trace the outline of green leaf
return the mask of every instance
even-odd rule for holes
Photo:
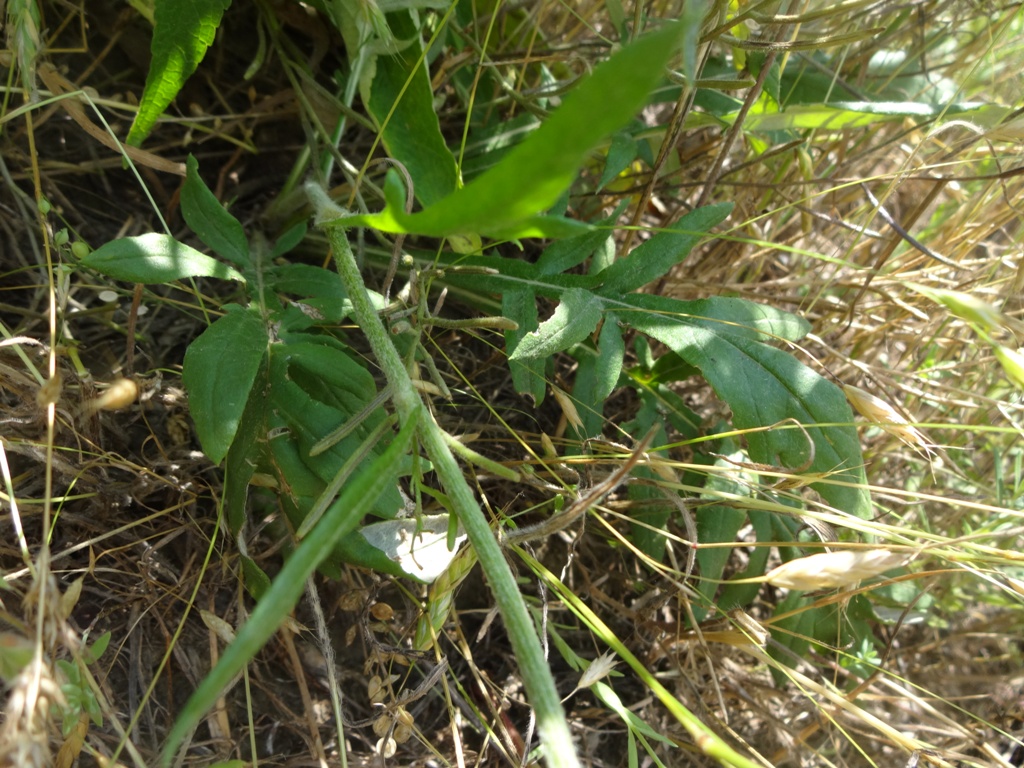
[[[28,664],[33,658],[35,652],[33,641],[16,632],[0,631],[0,678],[7,682],[13,681],[17,676]]]
[[[200,177],[198,171],[198,161],[190,154],[187,159],[186,170],[186,177],[181,194],[181,208],[184,219],[195,234],[208,246],[223,258],[242,268],[251,267],[249,245],[241,223],[222,206]]]
[[[615,179],[632,164],[638,155],[639,147],[638,140],[630,133],[621,130],[612,136],[611,141],[605,161],[605,166],[598,184],[598,189],[604,189],[606,185]]]
[[[744,120],[743,127],[745,131],[762,132],[815,129],[833,130],[854,128],[901,120],[908,117],[923,121],[942,116],[962,115],[980,111],[985,105],[979,102],[954,104],[933,107],[915,102],[838,102],[827,104],[797,105],[789,107],[783,112],[773,105],[759,102],[759,107],[750,110]],[[724,116],[725,120],[732,120],[738,116],[739,112]]]
[[[230,0],[206,0],[200,3],[189,0],[155,0],[155,25],[151,47],[152,59],[140,105],[127,139],[129,145],[140,146],[166,108],[176,96],[187,79],[195,70],[214,38],[224,12],[230,4]]]
[[[681,23],[685,30],[684,35],[682,55],[682,69],[686,82],[692,86],[698,78],[698,72],[700,48],[699,44],[704,21],[707,11],[707,3],[702,0],[691,0],[684,5],[680,18]]]
[[[183,367],[183,382],[187,390],[191,413],[202,448],[214,463],[220,463],[227,453],[235,437],[261,363],[267,352],[268,334],[263,318],[254,310],[228,305],[228,313],[210,326],[186,351]]]
[[[244,523],[249,484],[256,469],[256,459],[264,449],[268,434],[267,417],[267,394],[268,380],[265,359],[261,359],[261,364],[255,378],[238,427],[226,456],[224,480],[224,507],[229,529],[234,535],[240,531]]]
[[[274,469],[282,475],[283,485],[291,489],[298,512],[304,517],[307,508],[299,497],[315,498],[335,476],[342,465],[359,447],[361,440],[386,417],[383,408],[371,413],[355,431],[317,456],[309,455],[312,447],[331,432],[346,423],[377,395],[372,375],[341,348],[330,346],[328,337],[320,337],[321,344],[310,341],[295,341],[271,347],[270,378],[272,383],[269,406],[274,415],[270,422],[271,427],[287,426],[289,434],[282,434],[271,441]],[[373,512],[381,517],[393,517],[402,502],[396,488],[382,494]],[[305,334],[294,334],[297,339],[305,338]]]
[[[138,283],[163,283],[185,278],[205,276],[244,282],[242,275],[232,268],[166,235],[151,233],[143,235],[115,240],[101,246],[81,260],[82,265],[115,279]]]
[[[829,477],[811,485],[836,508],[863,518],[870,517],[871,507],[858,437],[854,428],[852,412],[841,390],[809,369],[789,354],[736,333],[726,325],[718,333],[709,325],[686,318],[637,312],[627,314],[620,311],[620,317],[634,327],[660,341],[700,370],[719,396],[732,408],[735,426],[740,429],[757,429],[793,419],[803,425],[814,444],[814,459],[807,471],[814,473],[834,473]],[[760,463],[800,467],[809,457],[809,447],[802,431],[781,426],[777,429],[750,432],[746,435],[751,459]]]
[[[552,316],[541,324],[538,329],[526,335],[509,357],[510,361],[534,358],[543,358],[563,350],[587,338],[596,328],[602,317],[603,311],[603,300],[591,292],[583,289],[573,288],[565,291],[562,295],[562,300]]]
[[[441,237],[454,234],[478,234],[504,237],[551,236],[555,230],[567,229],[564,220],[549,220],[536,215],[552,206],[575,177],[590,151],[606,136],[626,124],[645,103],[647,96],[661,78],[663,67],[675,51],[684,31],[681,24],[671,23],[623,48],[578,85],[546,122],[493,167],[461,189],[421,211],[411,215],[390,203],[382,213],[338,218],[337,224],[366,226],[389,232],[405,232]]]
[[[253,559],[243,554],[240,557],[246,590],[255,600],[259,601],[271,586],[272,582],[268,576]]]
[[[695,512],[698,540],[702,545],[726,544],[735,543],[739,531],[747,521],[747,513],[745,509],[712,503],[707,506],[701,505]],[[702,546],[695,552],[701,575],[698,590],[707,598],[708,604],[713,604],[726,566],[733,553],[733,548],[725,546]],[[715,502],[730,495],[740,498],[749,496],[749,477],[744,477],[744,473],[735,474],[736,464],[730,464],[724,457],[715,460],[714,467],[730,469],[728,473],[709,473],[701,496],[701,500]],[[730,439],[722,450],[731,453],[737,453],[735,442]],[[729,456],[736,461],[742,460],[742,455]]]
[[[345,318],[351,308],[342,284],[337,272],[313,265],[298,263],[287,263],[268,268],[264,272],[264,279],[278,293],[289,294],[298,298],[301,310],[314,322],[331,323],[338,323]]]
[[[598,359],[596,371],[597,382],[595,388],[595,395],[598,402],[605,400],[617,386],[622,370],[625,350],[625,346],[618,318],[615,314],[609,312],[605,316],[598,340]]]
[[[781,107],[780,86],[781,70],[778,56],[773,61],[764,81],[763,92],[769,96],[775,104]],[[758,51],[749,51],[747,55],[747,68],[755,78],[760,75],[767,57],[765,53]]]
[[[599,353],[588,344],[577,344],[571,352],[578,362],[572,390],[572,399],[581,423],[575,426],[576,432],[582,437],[595,436],[600,435],[605,423],[604,414],[604,400],[597,397],[599,382],[598,375]]]
[[[538,259],[534,267],[538,276],[559,274],[577,266],[593,254],[600,245],[610,238],[609,231],[596,230],[565,239],[556,241],[547,247]]]
[[[630,514],[630,542],[648,558],[657,563],[664,559],[666,547],[666,537],[665,528],[671,518],[679,514],[677,506],[667,499],[657,483],[630,483],[627,488],[628,499],[638,502],[636,511]],[[627,433],[638,435],[646,434],[656,425],[663,425],[665,420],[662,405],[651,392],[640,392],[640,407],[634,419],[622,426]],[[638,467],[633,470],[633,476],[645,480],[656,480],[657,476],[649,467]],[[657,444],[665,444],[667,439],[665,426],[660,426],[653,440]]]
[[[307,233],[308,227],[304,220],[292,226],[282,234],[275,242],[271,252],[271,258],[275,259],[290,252],[303,240]]]
[[[645,294],[630,294],[619,301],[605,300],[606,305],[620,314],[620,319],[632,323],[637,313],[627,310],[640,310],[646,314],[662,314],[670,323],[674,320],[685,325],[692,325],[705,328],[717,334],[737,336],[756,341],[769,341],[777,338],[795,342],[804,337],[811,327],[807,321],[797,316],[770,306],[730,297],[711,297],[706,299],[687,301]]]
[[[456,163],[444,140],[434,108],[429,75],[423,60],[420,36],[407,11],[387,15],[387,20],[392,33],[401,41],[412,41],[395,54],[378,54],[375,58],[375,74],[368,93],[363,92],[364,103],[379,126],[383,126],[381,137],[389,156],[403,163],[412,178],[416,198],[424,206],[429,206],[454,191],[459,183]]]
[[[94,664],[105,652],[109,644],[112,635],[109,631],[102,634],[90,645],[83,651],[82,658],[84,662],[88,665]]]
[[[688,378],[699,373],[697,369],[674,353],[668,352],[659,357],[657,361],[649,368],[645,370],[641,368],[631,370],[631,375],[646,386],[655,387],[660,384],[671,382],[683,381]]]
[[[698,209],[680,218],[670,230],[660,232],[640,245],[623,258],[613,263],[602,275],[604,282],[600,292],[609,296],[631,292],[663,276],[676,264],[683,260],[694,246],[713,228],[728,217],[733,207],[731,203],[722,203]]]
[[[322,343],[291,340],[286,344],[273,348],[272,380],[275,384],[285,381],[294,382],[319,401],[348,414],[355,414],[378,393],[371,373],[345,350],[329,345],[328,337],[322,337]],[[317,439],[330,430],[323,429],[324,424],[316,424],[317,431],[324,431]],[[371,423],[373,427],[383,416],[383,412]]]
[[[776,541],[774,534],[775,522],[779,517],[773,513],[765,510],[749,509],[746,514],[754,530],[755,540],[763,545],[752,547],[749,552],[747,566],[742,572],[734,575],[731,581],[721,587],[715,605],[722,611],[728,611],[735,607],[740,607],[750,604],[760,591],[762,585],[758,583],[750,584],[734,583],[742,580],[755,578],[764,574],[769,557],[774,548],[769,544]],[[776,615],[781,614],[776,608]]]
[[[302,541],[256,606],[247,622],[238,630],[235,641],[230,644],[219,661],[191,696],[172,727],[161,754],[161,764],[166,767],[170,765],[179,746],[204,715],[216,702],[221,693],[242,670],[277,630],[295,605],[305,589],[307,580],[340,540],[350,534],[383,491],[395,481],[394,468],[410,444],[419,416],[417,412],[414,417],[407,420],[399,433],[384,452],[345,486],[337,502],[331,506],[309,536]]]
[[[508,290],[502,293],[502,315],[511,319],[518,324],[517,330],[505,330],[506,349],[509,354],[513,354],[525,336],[539,327],[535,296],[532,290],[520,288]],[[530,358],[522,360],[516,359],[508,361],[514,386],[518,393],[531,395],[536,406],[543,401],[546,393],[545,362],[544,358]]]
[[[538,275],[536,265],[523,260],[496,256],[458,256],[448,253],[442,253],[437,265],[457,264],[469,267],[482,267],[495,273],[448,271],[444,282],[464,288],[475,293],[488,292],[502,295],[508,291],[529,289],[537,295],[558,299],[564,290],[570,288],[594,289],[602,282],[598,276],[574,274],[556,274]],[[428,258],[432,264],[435,257],[431,254]]]

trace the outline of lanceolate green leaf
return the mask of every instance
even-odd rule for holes
[[[733,207],[731,203],[722,203],[698,209],[680,218],[669,231],[660,232],[641,244],[625,257],[616,261],[599,276],[605,280],[600,293],[611,296],[632,292],[663,276],[676,264],[683,260],[694,246],[715,226],[727,218]]]
[[[941,115],[948,117],[982,111],[985,105],[979,102],[947,105],[936,107],[915,102],[838,102],[829,104],[816,104],[791,106],[782,111],[773,105],[765,105],[759,109],[752,109],[744,118],[743,129],[749,131],[765,132],[785,130],[834,130],[856,128],[908,118],[923,120],[933,119]],[[727,120],[737,117],[736,113],[723,118]]]
[[[190,154],[187,159],[186,179],[182,188],[181,197],[182,214],[186,222],[195,234],[208,246],[222,257],[238,267],[245,268],[250,266],[249,245],[241,223],[225,209],[201,179],[198,172],[198,161]]]
[[[601,299],[591,292],[583,289],[575,288],[564,291],[562,300],[552,316],[541,324],[537,330],[526,335],[509,357],[511,361],[533,358],[543,358],[560,351],[564,350],[588,337],[596,328],[602,317],[603,303]]]
[[[243,276],[232,268],[166,235],[150,233],[144,235],[119,239],[106,243],[82,259],[82,265],[115,279],[138,283],[162,283],[186,278],[203,276],[240,281],[244,281]]]
[[[577,266],[592,255],[600,245],[610,237],[608,230],[597,230],[554,242],[547,247],[536,262],[535,268],[538,275],[554,275],[562,273]]]
[[[476,293],[487,292],[503,295],[506,291],[528,289],[540,296],[559,298],[565,289],[572,288],[593,289],[600,285],[601,280],[599,276],[572,274],[538,274],[537,265],[522,260],[497,256],[473,256],[458,258],[457,264],[472,267],[481,267],[493,273],[449,271],[444,281]],[[444,265],[446,256],[450,258],[453,254],[442,254],[439,266]]]
[[[838,509],[860,517],[870,517],[871,507],[858,437],[852,425],[852,412],[839,388],[819,376],[786,352],[737,334],[721,333],[674,317],[643,312],[618,313],[624,321],[665,344],[700,370],[719,396],[732,408],[736,428],[753,430],[778,424],[776,429],[749,432],[746,436],[751,458],[757,462],[796,468],[804,464],[811,454],[804,432],[779,423],[792,418],[802,425],[814,444],[814,459],[807,471],[811,473],[832,473],[828,478],[812,484],[822,497]]]
[[[368,110],[383,129],[381,136],[389,155],[404,164],[412,179],[416,198],[424,207],[433,204],[456,189],[458,178],[456,163],[443,138],[433,104],[433,95],[427,70],[423,61],[419,32],[413,25],[408,10],[387,15],[388,25],[397,39],[406,45],[395,54],[382,53],[375,56],[375,74],[368,93],[363,94]]]
[[[190,409],[203,450],[214,463],[219,463],[226,455],[236,434],[263,358],[267,354],[268,334],[264,320],[258,312],[229,304],[227,314],[214,323],[190,345],[185,355],[183,367],[183,381],[188,392]]]
[[[596,370],[597,383],[595,389],[595,399],[600,403],[608,397],[617,385],[622,369],[625,350],[625,346],[618,318],[614,313],[609,312],[605,316],[598,340],[598,360]]]
[[[636,310],[643,314],[650,314],[655,321],[660,314],[667,322],[702,327],[720,335],[736,336],[757,341],[769,341],[773,339],[796,341],[802,338],[810,329],[809,323],[802,318],[770,306],[730,297],[712,297],[705,299],[686,301],[646,294],[631,294],[617,301],[606,299],[606,306],[616,311],[623,320],[635,326]]]
[[[390,204],[381,214],[341,217],[332,223],[349,226],[362,225],[390,232],[405,232],[436,236],[479,234],[508,237],[523,236],[543,230],[544,222],[535,218],[554,203],[574,179],[589,152],[607,135],[624,125],[636,114],[662,75],[663,67],[678,47],[683,32],[682,25],[673,22],[621,50],[572,91],[561,106],[534,133],[496,165],[464,187],[418,213],[410,215]]]
[[[286,563],[258,604],[249,619],[238,631],[235,639],[227,649],[219,662],[191,696],[172,728],[161,754],[161,765],[169,766],[179,746],[207,711],[213,706],[223,690],[273,635],[296,604],[306,585],[307,580],[340,540],[351,533],[384,490],[395,482],[394,468],[408,447],[417,425],[418,415],[407,420],[399,433],[384,452],[345,486],[337,502],[331,506],[309,536],[304,539]]]
[[[212,43],[224,12],[230,4],[230,0],[205,0],[199,3],[192,0],[155,0],[155,23],[152,44],[152,58],[141,103],[127,140],[130,145],[139,146],[152,129],[158,119],[202,60],[206,50]]]

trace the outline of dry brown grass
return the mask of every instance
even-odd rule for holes
[[[881,539],[929,546],[915,577],[925,603],[876,626],[884,647],[875,675],[864,676],[838,665],[847,648],[798,660],[787,684],[772,679],[770,660],[737,637],[690,631],[682,566],[655,574],[594,521],[571,548],[557,536],[537,553],[683,703],[723,735],[774,765],[1019,765],[1023,762],[1021,496],[1024,479],[1020,396],[975,328],[907,283],[972,294],[1010,317],[990,335],[1015,350],[1022,307],[1020,116],[1004,124],[880,122],[858,129],[816,132],[758,155],[745,136],[688,124],[685,103],[676,113],[680,134],[657,169],[621,181],[617,195],[632,195],[634,222],[647,230],[664,227],[700,199],[735,203],[730,228],[691,257],[659,290],[677,296],[737,295],[804,315],[815,329],[795,353],[810,366],[886,400],[927,435],[934,451],[865,424],[862,444],[880,516],[864,526]],[[154,764],[169,722],[223,650],[223,633],[244,620],[251,603],[241,584],[238,548],[218,519],[221,476],[197,450],[179,380],[183,351],[204,326],[203,307],[217,306],[216,287],[145,289],[140,297],[75,269],[68,249],[53,242],[59,228],[94,247],[113,238],[159,229],[157,211],[186,239],[177,206],[178,177],[140,165],[142,184],[81,124],[99,119],[63,100],[22,109],[24,95],[12,80],[0,108],[0,433],[10,495],[4,492],[0,654],[35,651],[37,662],[9,679],[0,755],[10,765]],[[146,147],[167,161],[197,154],[215,192],[251,230],[272,229],[303,213],[283,190],[315,117],[329,125],[338,113],[323,88],[340,57],[326,28],[287,3],[272,10],[280,24],[265,64],[246,82],[260,15],[239,4],[228,13],[216,47]],[[926,101],[947,81],[962,89],[957,99],[1019,104],[1022,27],[1017,9],[955,3],[847,4],[849,10],[760,29],[780,40],[826,40],[840,32],[878,30],[835,48],[839,79],[869,92],[868,61],[881,50],[899,50],[928,69],[906,99]],[[408,703],[414,731],[392,762],[405,765],[515,764],[530,722],[514,663],[483,583],[474,572],[463,586],[441,645],[451,667],[447,686]],[[260,765],[337,764],[324,658],[309,630],[316,621],[304,601],[291,632],[283,629],[195,734],[189,766],[258,754]],[[320,591],[350,720],[370,717],[373,675],[385,681],[384,702],[420,684],[394,648],[406,646],[420,610],[418,589],[349,569]],[[146,73],[148,27],[136,13],[98,2],[81,9],[47,2],[39,36],[8,39],[15,52],[35,45],[72,88],[86,88],[115,133],[123,138]],[[513,392],[501,354],[478,341],[451,333],[437,340],[450,362],[484,397],[464,397],[444,413],[500,459],[518,459],[518,439],[541,451],[541,433],[562,436],[565,416],[550,399],[537,411]],[[491,60],[527,95],[542,62],[580,72],[603,52],[597,32],[610,34],[603,4],[539,3],[501,12]],[[623,720],[584,690],[566,703],[587,765],[627,765]],[[109,632],[111,645],[89,670],[101,726],[82,718],[61,732],[58,659],[81,658],[84,645]],[[613,681],[625,706],[681,748],[657,750],[667,766],[712,765],[635,675]],[[491,479],[479,483],[480,497],[494,513],[522,514],[545,498]],[[568,647],[589,660],[605,649],[557,600],[547,617]],[[445,103],[442,121],[457,136],[463,116],[445,77],[480,60],[444,54],[432,65]],[[121,410],[90,412],[89,403],[121,374],[135,377],[141,396]],[[249,554],[271,575],[282,556],[271,529],[261,527],[247,542]],[[379,765],[371,728],[346,728],[350,765]],[[711,423],[725,412],[704,385],[692,381],[678,391]],[[351,119],[345,155],[361,162],[374,138],[364,120]],[[883,222],[863,182],[899,223],[943,260],[923,254]],[[767,625],[781,595],[767,588],[748,612]],[[584,185],[575,204],[580,211],[610,210],[616,195],[593,196]],[[609,406],[611,437],[637,405],[621,394]],[[306,58],[317,74],[290,83],[281,64]],[[555,676],[568,692],[577,678],[553,649]],[[603,511],[616,529],[630,504],[613,497]],[[521,109],[504,96],[494,105],[512,117]],[[749,550],[739,546],[732,566],[742,571]],[[42,195],[54,208],[39,215],[34,200]],[[724,27],[710,49],[722,55]],[[571,387],[568,366],[555,380]]]

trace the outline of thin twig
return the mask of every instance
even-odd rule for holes
[[[562,512],[539,523],[509,532],[504,536],[503,545],[510,546],[533,540],[541,539],[563,530],[572,524],[624,481],[633,468],[641,459],[652,443],[661,425],[657,425],[644,436],[630,456],[604,480],[590,488]]]
[[[872,193],[866,184],[860,182],[860,186],[881,217],[902,239],[925,255],[947,266],[957,269],[961,268],[959,264],[933,251],[918,241],[903,228]]]

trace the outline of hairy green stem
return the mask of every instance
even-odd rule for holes
[[[430,460],[476,553],[505,624],[530,703],[534,709],[547,765],[557,768],[577,768],[579,764],[563,708],[536,630],[510,568],[492,531],[446,441],[442,430],[424,409],[417,431],[421,443]],[[414,418],[421,401],[401,358],[370,300],[343,228],[328,222],[343,214],[318,185],[308,182],[306,189],[333,251],[337,269],[353,307],[353,315],[366,336],[378,363],[383,370],[391,388],[396,409],[401,419]]]

